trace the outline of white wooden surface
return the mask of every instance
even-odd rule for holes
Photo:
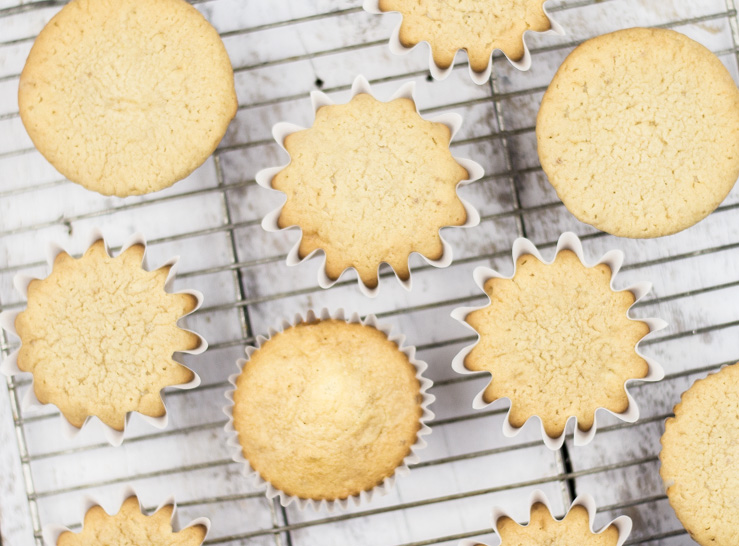
[[[54,408],[23,417],[41,523],[78,524],[82,495],[93,494],[110,501],[128,481],[141,491],[145,505],[154,506],[171,493],[182,503],[182,521],[203,515],[214,520],[209,540],[217,544],[323,546],[338,545],[457,544],[456,534],[474,533],[492,545],[489,517],[492,504],[503,504],[523,519],[530,490],[543,487],[560,513],[567,502],[559,457],[542,446],[534,423],[513,441],[500,434],[502,414],[473,412],[470,403],[485,381],[456,379],[449,364],[469,333],[448,317],[451,309],[479,298],[470,273],[479,264],[510,271],[510,244],[521,233],[549,247],[565,229],[586,236],[585,252],[593,258],[614,247],[627,252],[621,284],[650,279],[655,291],[637,313],[665,318],[671,324],[645,350],[660,359],[669,376],[663,383],[633,388],[644,418],[634,426],[621,426],[614,420],[588,447],[570,448],[577,492],[591,492],[599,505],[616,509],[599,515],[599,523],[621,513],[634,518],[633,541],[674,546],[691,544],[664,499],[656,459],[663,422],[684,389],[708,367],[739,359],[739,186],[706,221],[676,236],[650,241],[633,241],[601,235],[577,221],[563,208],[538,168],[533,127],[543,89],[576,41],[628,26],[667,25],[687,34],[717,52],[738,82],[737,57],[731,24],[738,25],[731,0],[555,0],[550,3],[567,36],[529,36],[533,52],[533,70],[521,74],[499,58],[495,63],[497,115],[491,86],[474,86],[462,64],[443,82],[426,81],[428,52],[424,45],[403,58],[390,55],[386,43],[398,16],[373,16],[360,11],[361,0],[202,0],[196,5],[222,33],[234,66],[241,108],[215,158],[173,188],[151,196],[125,199],[105,198],[65,181],[34,151],[18,117],[15,97],[19,74],[34,37],[62,2],[0,0],[0,305],[12,309],[22,305],[11,284],[17,270],[45,275],[44,244],[51,239],[80,252],[78,235],[97,225],[117,244],[133,230],[142,230],[151,242],[152,266],[176,254],[182,255],[180,287],[195,287],[206,294],[205,309],[189,319],[189,325],[205,335],[213,347],[207,354],[187,360],[204,379],[200,389],[168,396],[171,426],[161,435],[134,418],[129,440],[120,449],[101,446],[99,430],[91,426],[73,443],[61,438]],[[390,495],[351,511],[353,517],[276,510],[241,479],[224,446],[223,391],[249,333],[243,328],[236,268],[240,273],[252,331],[258,333],[294,312],[325,306],[379,314],[405,332],[431,366],[438,420],[421,464]],[[488,177],[463,191],[485,217],[479,228],[447,232],[455,248],[455,264],[446,270],[417,269],[412,293],[405,292],[392,278],[384,278],[378,299],[365,299],[351,280],[325,292],[315,286],[317,261],[288,269],[282,260],[298,233],[266,234],[258,227],[261,216],[279,203],[279,197],[254,186],[254,173],[285,159],[270,137],[270,126],[279,121],[310,124],[309,94],[321,79],[323,89],[341,101],[358,72],[370,78],[378,95],[389,96],[404,80],[415,79],[420,107],[427,112],[457,111],[466,119],[454,151],[482,163]],[[18,546],[35,544],[7,391],[0,386],[0,529],[6,545]],[[286,523],[303,525],[286,537],[267,530]],[[29,386],[26,379],[18,390],[21,396]]]

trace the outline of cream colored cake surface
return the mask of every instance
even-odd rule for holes
[[[706,48],[682,34],[671,30],[634,28],[597,37],[582,44],[569,55],[557,72],[543,99],[537,121],[537,136],[540,161],[549,179],[568,210],[580,220],[614,235],[636,238],[656,237],[677,232],[693,225],[711,213],[729,193],[739,176],[739,90],[721,61]]]
[[[229,58],[217,32],[196,9],[184,0],[72,0],[49,22],[36,39],[20,79],[19,104],[21,118],[36,147],[63,175],[87,188],[106,195],[128,196],[160,190],[187,176],[216,149],[237,109],[233,73]]]
[[[667,420],[662,442],[661,463],[661,476],[667,488],[667,496],[678,518],[694,540],[702,546],[736,546],[739,542],[739,433],[739,364],[735,364],[694,383],[674,409],[675,417]]]
[[[512,61],[520,60],[524,55],[523,35],[525,31],[545,31],[551,29],[551,23],[543,10],[544,0],[456,0],[452,2],[445,0],[379,0],[380,11],[398,11],[404,16],[398,37],[404,46],[411,47],[422,41],[429,41],[435,65],[444,68],[450,66],[458,50],[466,49],[472,70],[480,73],[486,70],[495,49],[501,49]]]
[[[507,516],[496,521],[501,540],[501,546],[617,546],[619,538],[618,530],[613,524],[597,534],[591,532],[588,513],[585,508],[579,505],[572,507],[566,517],[559,521],[554,519],[544,504],[538,503],[532,506],[529,525],[521,526]]]
[[[164,289],[169,266],[150,272],[141,267],[144,251],[143,245],[134,245],[114,259],[109,257],[101,240],[96,243],[78,260],[63,252],[57,256],[51,274],[45,279],[32,281],[28,287],[28,308],[17,316],[15,326],[22,341],[17,363],[20,370],[34,374],[34,390],[39,402],[55,404],[72,425],[80,428],[88,417],[95,416],[116,430],[123,430],[127,412],[135,411],[150,416],[162,416],[166,412],[159,392],[165,387],[187,383],[193,379],[193,373],[172,359],[173,352],[195,349],[201,344],[198,336],[177,327],[177,320],[197,307],[197,298],[188,294],[168,294]]]
[[[417,112],[413,101],[404,97],[384,104],[367,94],[358,94],[347,104],[325,106],[319,109],[313,127],[288,135],[284,144],[291,157],[291,163],[273,178],[271,186],[287,194],[287,200],[279,218],[280,227],[299,226],[303,231],[299,255],[303,257],[320,248],[326,253],[326,274],[334,280],[346,269],[353,266],[366,286],[375,287],[378,282],[378,266],[386,261],[402,279],[409,278],[408,257],[413,251],[432,259],[439,259],[443,252],[439,231],[441,227],[463,225],[466,221],[466,211],[456,193],[457,184],[468,177],[467,171],[455,161],[449,149],[450,131],[446,125],[424,120]]]
[[[233,406],[234,427],[238,433],[244,456],[263,479],[290,495],[315,500],[343,499],[373,488],[395,472],[416,441],[422,415],[420,386],[415,369],[408,359],[386,335],[375,328],[333,320],[298,325],[276,335],[253,354],[237,381]]]
[[[532,416],[541,417],[547,436],[558,437],[563,432],[568,418],[575,415],[580,430],[589,430],[593,425],[596,408],[605,408],[619,414],[629,407],[624,383],[629,379],[644,378],[649,370],[647,364],[635,351],[636,343],[650,331],[645,323],[628,319],[626,311],[636,300],[630,291],[614,292],[610,287],[611,269],[603,264],[587,269],[572,251],[562,250],[551,265],[545,265],[532,255],[523,255],[517,260],[515,276],[511,279],[491,278],[483,288],[492,301],[489,306],[470,313],[465,320],[480,334],[480,339],[465,359],[464,366],[470,370],[491,372],[493,378],[483,394],[486,403],[507,397],[511,400],[510,423],[519,428]]]
[[[200,546],[204,541],[207,529],[201,525],[192,526],[174,533],[171,522],[173,505],[165,506],[150,516],[142,514],[137,497],[129,497],[123,504],[116,515],[110,516],[99,506],[94,506],[86,513],[82,531],[77,534],[68,531],[61,534],[58,539],[57,546]]]

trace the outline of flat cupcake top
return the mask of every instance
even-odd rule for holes
[[[450,66],[458,50],[463,49],[467,52],[472,69],[477,72],[485,72],[494,49],[501,49],[512,61],[520,60],[524,55],[523,33],[528,30],[545,31],[551,29],[551,24],[543,9],[544,0],[459,0],[452,2],[444,0],[379,0],[379,8],[383,11],[398,11],[404,16],[398,37],[404,46],[411,47],[423,41],[429,41],[435,65],[444,68]]]
[[[667,420],[665,433],[662,438],[661,476],[666,486],[669,500],[679,519],[695,541],[702,546],[734,546],[739,543],[739,478],[737,459],[739,455],[739,364],[723,368],[720,372],[698,381],[683,394],[681,402],[674,409],[675,417]]]
[[[468,370],[490,372],[493,378],[483,393],[485,402],[507,397],[511,400],[510,421],[514,427],[521,427],[530,417],[539,416],[549,437],[561,436],[569,417],[576,416],[580,430],[588,430],[593,426],[596,409],[603,407],[619,414],[627,410],[628,402],[624,384],[629,379],[644,378],[649,370],[647,364],[635,351],[636,343],[650,331],[645,323],[629,319],[626,312],[636,299],[630,291],[615,292],[610,288],[611,270],[605,263],[587,269],[572,250],[560,251],[551,265],[546,265],[531,255],[523,255],[517,261],[513,279],[491,278],[483,288],[492,301],[488,306],[470,313],[465,319],[481,336],[463,363]]]
[[[52,272],[46,279],[32,281],[28,287],[28,308],[17,316],[15,326],[21,341],[17,367],[34,375],[34,391],[40,402],[55,404],[72,426],[81,427],[88,416],[96,416],[115,430],[123,430],[127,412],[136,411],[149,416],[162,416],[166,412],[159,392],[165,387],[189,383],[194,373],[172,359],[173,352],[196,349],[200,343],[199,336],[178,328],[177,320],[197,306],[197,298],[188,294],[168,294],[164,289],[170,266],[149,272],[141,268],[144,252],[143,245],[132,246],[116,258],[109,257],[100,239],[79,260],[61,252],[55,260]]]
[[[21,118],[36,147],[63,175],[87,188],[106,195],[128,196],[160,190],[187,176],[213,152],[235,114],[237,105],[232,68],[224,46],[217,32],[196,9],[183,0],[73,0],[62,9],[40,33],[32,49],[20,79],[19,104]]]
[[[371,327],[334,320],[297,325],[276,335],[253,354],[237,380],[233,409],[234,427],[238,433],[244,456],[263,479],[290,495],[315,500],[343,499],[373,488],[391,475],[409,453],[416,440],[422,413],[420,388],[415,369],[403,352],[380,331]]]
[[[553,518],[546,506],[541,503],[535,503],[531,510],[530,523],[525,526],[521,526],[507,516],[497,520],[497,526],[502,546],[617,546],[619,538],[619,533],[615,525],[611,525],[596,535],[590,528],[589,514],[585,508],[579,505],[572,507],[566,517],[559,521]]]
[[[543,99],[537,122],[537,139],[541,164],[565,206],[580,220],[614,235],[640,238],[667,235],[689,227],[710,214],[728,194],[739,176],[739,90],[721,61],[706,48],[685,36],[672,30],[634,28],[597,37],[582,44],[571,53],[559,69]]]
[[[174,533],[171,522],[173,505],[163,507],[151,516],[142,515],[136,496],[127,498],[117,514],[112,516],[107,514],[101,506],[94,506],[85,514],[83,529],[79,534],[68,532],[61,534],[57,542],[57,546],[199,546],[205,541],[206,529],[203,525],[192,526]]]
[[[417,112],[413,100],[402,98],[383,103],[366,94],[358,94],[348,104],[325,106],[319,109],[313,127],[289,135],[284,143],[292,162],[272,179],[272,187],[287,194],[287,201],[279,217],[279,227],[299,226],[303,232],[300,248],[301,258],[320,248],[326,252],[326,273],[330,278],[337,279],[346,268],[355,267],[362,281],[371,288],[378,284],[378,267],[383,262],[388,262],[402,279],[409,278],[408,257],[414,251],[431,259],[439,259],[444,251],[438,230],[445,226],[459,226],[466,222],[466,212],[456,193],[457,184],[468,177],[467,171],[455,161],[449,149],[450,131],[446,125],[424,120]]]

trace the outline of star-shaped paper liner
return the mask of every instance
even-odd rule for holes
[[[632,531],[632,520],[627,516],[621,516],[608,523],[596,532],[594,526],[597,509],[594,499],[589,494],[581,494],[574,501],[564,517],[560,519],[554,518],[550,502],[542,490],[535,490],[530,498],[528,515],[523,517],[528,519],[528,523],[519,525],[514,517],[501,507],[494,508],[492,515],[493,529],[500,539],[499,546],[542,546],[550,544],[569,544],[580,546],[623,546]],[[463,540],[458,546],[485,546],[474,540]]]
[[[429,44],[429,70],[433,78],[437,80],[442,80],[448,77],[454,68],[455,59],[453,59],[448,67],[441,67],[435,63],[433,49],[430,43],[426,40],[407,48],[401,43],[400,36],[401,28],[403,24],[402,16],[390,37],[389,44],[390,51],[396,55],[405,55],[423,43]],[[521,71],[526,71],[530,69],[532,60],[530,51],[526,41],[526,32],[522,33],[523,56],[516,60],[506,57],[515,68]],[[488,83],[492,74],[493,58],[492,52],[489,61],[485,70],[479,71],[473,70],[472,66],[468,63],[469,74],[473,82],[479,85],[483,85]],[[550,24],[550,28],[539,34],[552,34],[561,36],[565,34],[564,30],[551,16],[543,4],[542,9]],[[380,0],[364,0],[363,5],[364,10],[370,13],[379,15],[389,13],[380,9]]]
[[[228,420],[225,429],[227,437],[227,446],[233,460],[241,465],[241,473],[257,488],[264,491],[269,500],[279,497],[280,505],[287,507],[294,502],[301,511],[309,506],[316,511],[325,509],[331,512],[338,510],[347,510],[351,504],[355,506],[372,501],[375,495],[382,496],[387,494],[394,488],[397,477],[407,475],[410,471],[408,466],[419,462],[420,458],[417,452],[427,447],[426,437],[433,431],[428,424],[436,417],[430,407],[436,398],[430,391],[434,383],[424,375],[428,367],[427,363],[416,358],[416,348],[405,344],[405,335],[394,333],[392,326],[378,322],[374,315],[369,315],[362,319],[356,312],[347,318],[344,309],[338,309],[332,312],[325,308],[318,312],[310,310],[304,315],[297,314],[290,320],[283,319],[277,328],[270,328],[266,336],[258,335],[254,344],[245,348],[246,359],[241,359],[236,362],[237,372],[229,377],[229,382],[232,387],[224,394],[228,404],[222,409]],[[251,466],[244,456],[238,433],[234,428],[233,409],[234,401],[233,397],[239,376],[252,355],[274,336],[299,324],[315,322],[319,320],[337,320],[360,324],[374,328],[385,334],[407,357],[409,362],[415,369],[420,388],[422,414],[416,440],[409,453],[393,473],[373,488],[350,497],[331,501],[308,499],[290,495],[267,482]]]
[[[326,272],[326,253],[322,250],[317,248],[302,258],[300,252],[303,235],[288,253],[286,262],[288,266],[293,266],[309,259],[317,253],[322,254],[323,265],[318,272],[318,285],[323,288],[329,288],[339,281],[344,274],[354,267],[348,267],[333,279]],[[468,171],[468,178],[459,182],[457,188],[482,178],[484,172],[481,166],[473,161],[452,156],[455,162]],[[451,133],[450,143],[462,125],[462,118],[458,114],[449,113],[425,120],[446,125]],[[273,137],[286,153],[284,142],[288,136],[306,128],[288,123],[277,123],[273,129]],[[442,251],[441,258],[434,260],[421,256],[429,264],[435,267],[442,268],[449,266],[452,262],[452,248],[440,232]],[[282,228],[279,223],[283,208],[286,204],[269,213],[263,220],[262,227],[270,233],[284,229],[297,229],[293,226]],[[262,170],[256,176],[256,180],[260,186],[275,191],[271,183],[276,175],[287,167],[289,163],[282,166]],[[466,213],[466,220],[462,225],[449,227],[473,227],[479,224],[479,215],[475,208],[455,192]],[[368,81],[361,75],[354,80],[352,87],[352,97],[361,94],[373,95]],[[392,95],[390,101],[400,98],[409,99],[415,103],[414,96],[415,82],[408,82]],[[335,104],[328,96],[320,92],[312,92],[311,99],[313,109],[316,113],[321,107]],[[367,286],[357,274],[357,281],[361,292],[370,297],[375,297],[379,291],[379,266],[377,286]],[[402,286],[407,290],[411,290],[412,274],[408,263],[408,277],[404,280],[394,271]],[[410,257],[418,253],[412,252]]]
[[[207,343],[199,334],[177,327],[178,320],[194,312],[201,306],[203,298],[202,293],[192,290],[186,290],[174,293],[170,292],[176,273],[178,258],[174,258],[146,275],[158,283],[162,280],[159,289],[171,296],[183,295],[194,301],[189,310],[172,323],[173,331],[180,332],[189,339],[190,347],[172,348],[173,353],[200,354],[207,349]],[[122,444],[127,424],[133,414],[138,411],[126,411],[121,427],[117,422],[105,423],[102,419],[91,415],[79,422],[75,415],[70,421],[61,411],[60,420],[64,437],[71,441],[88,423],[97,421],[102,426],[106,441],[115,446]],[[140,259],[141,272],[149,271],[146,265],[146,241],[142,235],[136,233],[122,247],[118,258],[110,258],[114,262],[119,259]],[[192,370],[173,360],[170,353],[167,362],[163,366],[177,373],[181,383],[161,386],[183,390],[192,389],[200,385],[200,378]],[[147,407],[153,408],[149,415],[139,414],[143,420],[160,429],[167,427],[168,419],[163,392],[151,393],[155,397]],[[19,356],[24,347],[22,340],[21,345],[0,364],[0,371],[8,377],[28,372],[19,367]],[[61,247],[52,243],[47,247],[47,262],[52,273],[56,262],[70,264],[74,267],[76,261]],[[43,280],[20,273],[14,279],[14,285],[24,299],[28,298],[29,284],[34,283],[36,289],[49,290]],[[18,325],[18,317],[29,310],[7,311],[0,315],[0,327],[17,337],[21,337],[16,329]],[[98,230],[93,230],[85,245],[86,253],[101,255],[97,245],[101,245],[106,257],[112,256],[103,236]],[[39,400],[36,393],[36,382],[40,379],[35,377],[22,402],[23,411],[33,411],[46,405]],[[47,350],[53,353],[53,344],[60,341],[50,341],[44,337],[38,339]],[[32,339],[34,333],[27,320],[23,320],[24,335]],[[47,359],[33,363],[43,365]],[[76,307],[74,312],[81,311],[84,307]],[[45,329],[53,333],[53,325]],[[32,349],[33,344],[29,344],[27,349]],[[35,351],[29,351],[32,357]],[[38,315],[37,320],[44,319]],[[38,307],[34,314],[38,314]]]
[[[519,238],[514,243],[512,252],[514,267],[513,275],[505,276],[492,269],[484,267],[476,268],[473,275],[477,286],[485,293],[485,284],[491,279],[512,279],[515,275],[515,265],[521,256],[531,255],[546,265],[550,265],[561,251],[568,250],[573,252],[586,269],[602,264],[607,265],[611,271],[610,288],[614,293],[628,291],[633,294],[634,300],[627,312],[627,319],[645,323],[649,329],[649,333],[638,341],[634,348],[635,353],[647,363],[647,374],[643,377],[626,380],[624,388],[628,402],[627,409],[619,414],[599,406],[594,413],[592,426],[587,430],[579,428],[575,415],[569,416],[561,434],[555,437],[548,435],[543,422],[538,415],[528,418],[526,422],[536,419],[540,422],[541,432],[545,445],[552,450],[558,449],[563,445],[569,425],[574,424],[574,445],[584,445],[591,442],[597,430],[598,414],[605,411],[626,422],[635,422],[639,416],[638,408],[628,389],[630,383],[636,381],[652,382],[661,380],[664,376],[663,368],[653,359],[642,354],[639,348],[640,343],[667,325],[663,320],[655,318],[644,318],[634,319],[630,316],[631,308],[651,290],[651,283],[642,282],[620,290],[614,289],[614,281],[623,262],[624,256],[620,250],[610,250],[594,264],[586,263],[581,241],[574,233],[567,232],[560,237],[552,260],[544,260],[535,245],[527,239]],[[471,313],[487,308],[493,303],[488,296],[488,304],[477,307],[464,307],[455,309],[450,316],[477,334],[477,341],[461,350],[453,359],[452,368],[460,374],[480,374],[481,372],[469,370],[465,364],[466,359],[480,341],[480,334],[465,320]],[[494,404],[501,404],[510,398],[502,397],[489,403],[483,398],[487,387],[478,393],[473,402],[473,408],[482,409]],[[503,425],[504,436],[511,437],[517,435],[524,426],[516,427],[511,423],[511,410],[509,409]],[[489,385],[496,380],[493,376]]]
[[[69,527],[61,525],[45,525],[42,531],[44,543],[49,546],[99,546],[103,538],[110,540],[116,538],[116,531],[100,536],[90,536],[94,524],[92,520],[97,519],[105,523],[104,527],[121,523],[125,527],[135,532],[136,528],[145,529],[146,534],[135,537],[118,537],[124,540],[148,540],[147,544],[157,544],[153,539],[163,539],[159,544],[177,544],[183,546],[198,546],[202,545],[210,529],[211,523],[208,518],[202,517],[190,522],[184,528],[178,524],[177,504],[172,496],[160,504],[153,513],[148,516],[140,501],[140,497],[132,487],[127,486],[120,493],[115,503],[102,502],[89,496],[83,500],[81,518],[84,523],[81,531],[74,533]],[[104,542],[112,546],[119,546],[139,542]],[[115,507],[110,512],[106,507]],[[125,521],[127,515],[132,521]],[[96,528],[102,530],[102,526]]]

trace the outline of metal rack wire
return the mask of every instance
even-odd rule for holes
[[[118,225],[144,228],[154,257],[183,254],[179,284],[201,288],[209,299],[188,324],[212,340],[210,352],[187,361],[205,380],[196,391],[169,393],[167,403],[174,421],[164,432],[134,425],[122,448],[109,448],[92,433],[71,444],[58,437],[54,410],[25,416],[20,399],[31,383],[26,379],[8,379],[8,396],[28,514],[17,544],[40,544],[41,525],[57,522],[78,528],[80,519],[71,506],[86,492],[109,498],[122,483],[135,483],[147,503],[155,506],[163,491],[175,491],[183,517],[209,515],[215,524],[206,544],[283,545],[339,544],[450,545],[470,536],[495,544],[485,515],[493,503],[509,505],[522,518],[530,490],[543,487],[561,514],[578,492],[593,493],[600,507],[599,523],[621,512],[632,516],[636,526],[628,544],[692,544],[668,507],[657,476],[658,437],[680,392],[694,379],[739,358],[739,304],[739,273],[739,191],[735,190],[713,216],[689,231],[654,243],[618,240],[576,222],[546,187],[531,144],[536,105],[558,63],[580,40],[605,31],[640,24],[679,29],[708,44],[739,78],[739,21],[734,0],[662,2],[658,8],[632,0],[558,0],[549,8],[571,34],[563,38],[532,37],[533,71],[519,75],[500,57],[496,57],[490,86],[479,88],[468,82],[466,63],[458,64],[448,82],[428,81],[425,49],[399,59],[387,53],[386,41],[395,20],[363,13],[359,1],[292,3],[280,0],[263,9],[249,0],[200,0],[195,3],[220,31],[234,61],[240,102],[239,114],[223,143],[199,174],[167,191],[141,198],[110,201],[93,196],[37,166],[45,163],[21,135],[12,90],[26,52],[41,26],[65,1],[0,0],[0,71],[0,235],[5,256],[0,256],[0,310],[23,307],[10,285],[17,271],[45,273],[43,246],[50,238],[74,245],[74,234],[93,224]],[[254,186],[253,173],[282,160],[268,133],[272,124],[283,120],[308,122],[307,91],[317,88],[340,95],[348,90],[359,60],[376,89],[393,89],[406,79],[417,79],[422,113],[457,110],[465,115],[465,132],[453,145],[454,152],[484,163],[488,174],[465,194],[482,209],[482,225],[466,233],[449,233],[458,254],[452,267],[443,271],[422,265],[414,267],[415,290],[406,295],[384,270],[380,299],[364,300],[348,278],[326,292],[315,286],[315,266],[285,267],[285,251],[296,234],[264,235],[258,225],[275,200]],[[284,316],[324,305],[374,313],[399,327],[429,363],[438,399],[429,450],[389,497],[342,513],[304,513],[269,502],[236,474],[238,469],[222,447],[225,418],[217,409],[241,348]],[[614,246],[627,251],[623,280],[652,279],[658,284],[652,297],[639,304],[638,314],[665,317],[673,326],[645,343],[645,349],[663,360],[669,376],[663,382],[632,387],[643,416],[635,425],[608,421],[591,446],[548,453],[531,426],[513,441],[498,433],[504,409],[471,411],[471,397],[485,382],[478,377],[455,377],[448,368],[452,355],[471,339],[461,330],[438,325],[453,307],[479,301],[470,276],[475,265],[510,267],[510,245],[516,236],[527,236],[550,252],[563,229],[578,231],[592,256]],[[62,191],[69,199],[26,216],[10,210],[53,199]],[[17,342],[2,337],[0,349],[6,357]],[[227,17],[239,11],[251,17]],[[147,459],[163,453],[162,462]]]

